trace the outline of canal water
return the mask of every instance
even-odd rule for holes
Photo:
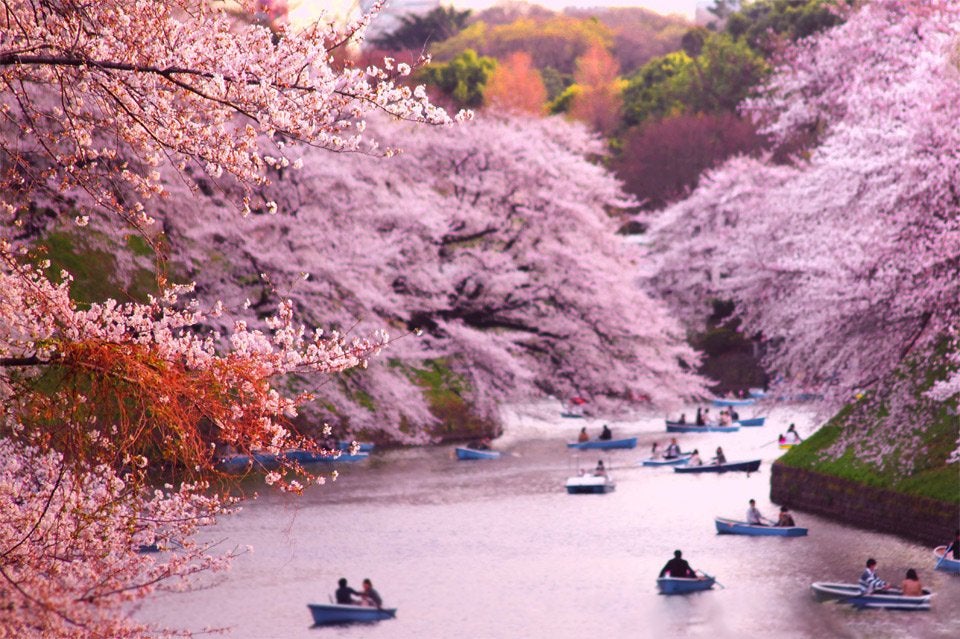
[[[157,594],[136,611],[139,619],[182,629],[229,628],[227,636],[239,639],[410,638],[501,638],[612,639],[642,637],[724,638],[960,638],[960,577],[935,571],[931,549],[894,537],[851,528],[797,511],[796,524],[810,528],[808,537],[787,539],[716,535],[714,516],[742,519],[750,497],[768,517],[778,510],[769,500],[769,465],[781,453],[775,439],[794,421],[802,436],[812,432],[812,417],[801,408],[781,406],[742,410],[740,415],[768,414],[767,425],[731,433],[678,435],[682,450],[697,448],[706,460],[721,445],[729,461],[762,458],[760,472],[681,476],[668,468],[637,467],[653,442],[668,443],[662,415],[621,422],[560,418],[558,404],[545,402],[510,412],[507,433],[493,444],[505,455],[494,461],[456,461],[452,446],[376,452],[369,461],[341,467],[340,479],[295,498],[258,486],[260,496],[203,534],[223,549],[251,545],[254,551],[237,559],[229,572],[209,578],[194,592]],[[861,611],[812,599],[810,584],[815,581],[856,581],[868,555],[877,559],[880,577],[898,583],[912,566],[935,595],[931,612]],[[397,618],[370,625],[314,627],[306,604],[328,602],[341,576],[358,589],[363,578],[370,577],[388,607],[398,607]],[[710,591],[684,596],[659,596],[654,580],[675,549],[681,549],[693,567],[716,576],[719,585]],[[603,423],[609,423],[615,437],[639,436],[639,448],[600,454],[570,453],[565,445],[584,425],[595,438]],[[563,483],[581,467],[592,468],[601,457],[612,470],[617,490],[607,495],[567,495]]]

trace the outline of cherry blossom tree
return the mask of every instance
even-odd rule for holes
[[[409,335],[390,343],[387,361],[372,361],[363,375],[348,375],[320,389],[319,418],[354,432],[372,432],[403,441],[423,441],[429,430],[409,430],[411,426],[428,427],[434,420],[421,390],[407,373],[428,360],[441,360],[465,382],[463,392],[477,413],[495,420],[500,403],[548,393],[561,397],[583,395],[608,408],[641,399],[660,406],[703,392],[701,380],[690,372],[698,360],[662,306],[637,289],[633,272],[640,258],[635,246],[624,244],[614,233],[618,223],[610,213],[630,204],[613,176],[587,158],[601,154],[604,147],[581,126],[558,119],[489,116],[451,131],[399,125],[380,119],[370,121],[370,130],[391,146],[405,151],[385,164],[360,155],[340,156],[311,152],[303,157],[303,170],[278,177],[273,188],[278,211],[227,224],[230,209],[212,195],[196,215],[164,214],[163,221],[180,263],[205,265],[190,274],[201,292],[214,291],[232,308],[251,300],[252,312],[273,312],[271,289],[282,291],[307,323],[365,332],[382,325]]]
[[[922,428],[911,415],[911,402],[890,390],[899,387],[893,372],[913,358],[928,357],[957,324],[960,294],[956,277],[960,243],[958,135],[956,125],[960,112],[960,73],[957,65],[960,18],[957,8],[943,3],[878,1],[864,6],[844,24],[798,45],[770,82],[764,95],[743,105],[780,144],[791,145],[796,138],[816,141],[786,166],[739,157],[708,175],[690,198],[666,210],[655,224],[655,245],[662,264],[655,280],[666,294],[681,304],[701,304],[714,295],[734,299],[747,330],[761,332],[769,348],[769,365],[794,385],[825,391],[833,406],[847,401],[856,392],[875,390],[888,401],[888,427],[883,445],[860,447],[864,460],[880,462],[895,441],[904,445],[901,463],[908,465],[916,445],[915,428]],[[937,387],[940,398],[956,397],[956,376]],[[855,433],[837,445],[846,446]]]
[[[359,69],[334,65],[332,55],[360,36],[369,14],[345,26],[321,20],[298,31],[272,20],[270,26],[234,20],[220,4],[200,0],[107,0],[100,2],[6,0],[0,17],[0,296],[0,452],[0,608],[0,635],[23,637],[139,637],[145,630],[121,615],[122,606],[167,581],[177,585],[197,571],[220,567],[231,553],[216,559],[190,541],[190,533],[224,511],[225,499],[209,495],[203,477],[213,471],[215,444],[274,451],[305,443],[289,429],[290,420],[311,394],[281,392],[277,382],[290,375],[329,375],[361,364],[385,343],[385,335],[351,339],[297,325],[287,299],[253,328],[239,319],[220,333],[210,331],[222,305],[190,299],[191,285],[171,286],[161,263],[157,276],[160,294],[144,302],[101,301],[80,305],[70,298],[71,273],[48,274],[50,264],[34,246],[32,232],[69,221],[108,236],[121,228],[138,232],[164,257],[153,213],[168,197],[161,180],[203,172],[223,195],[230,193],[233,216],[277,206],[256,194],[268,183],[267,168],[288,166],[285,149],[293,141],[327,151],[379,152],[363,133],[363,115],[380,110],[398,118],[437,124],[450,122],[445,113],[431,106],[422,90],[394,84],[392,78],[410,73],[408,64]],[[161,539],[178,548],[158,559],[140,557],[136,549]],[[267,475],[292,491],[303,488],[296,478]],[[238,3],[249,12],[263,3]],[[155,488],[161,477],[178,483]]]

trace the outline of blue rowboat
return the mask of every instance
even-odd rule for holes
[[[748,388],[748,394],[751,398],[760,399],[765,398],[767,394],[762,388]]]
[[[756,399],[752,398],[738,399],[733,399],[715,398],[712,402],[714,407],[732,407],[749,406],[756,403]]]
[[[933,595],[929,590],[923,589],[924,594],[920,596],[905,596],[899,589],[893,588],[882,591],[875,591],[869,594],[864,593],[858,584],[822,582],[815,582],[810,586],[818,601],[834,601],[851,605],[857,608],[861,608],[917,611],[930,610],[930,601]]]
[[[346,452],[333,452],[323,453],[297,449],[289,451],[283,454],[289,459],[302,464],[307,463],[339,463],[363,461],[369,459],[369,453],[358,453],[353,455]]]
[[[733,534],[753,536],[776,536],[793,537],[806,536],[808,531],[806,528],[798,527],[767,526],[750,524],[746,522],[738,521],[717,517],[715,520],[715,524],[718,534]]]
[[[715,583],[715,578],[705,574],[703,578],[686,578],[662,577],[657,579],[657,586],[662,594],[683,594],[693,592],[708,590],[712,588]]]
[[[933,550],[938,562],[935,565],[935,569],[948,572],[960,573],[960,560],[954,559],[951,556],[943,557],[946,552],[947,546],[940,546]]]
[[[756,418],[738,419],[737,422],[741,427],[760,427],[764,426],[765,422],[765,417],[754,417]]]
[[[728,462],[723,464],[706,464],[699,466],[690,466],[674,467],[674,472],[679,473],[721,473],[731,471],[735,471],[754,472],[758,470],[762,460],[751,460],[749,461]]]
[[[279,467],[280,463],[280,457],[276,454],[259,452],[251,454],[235,454],[227,456],[219,460],[217,467],[223,472],[233,474],[237,474],[248,471],[260,471],[273,469]]]
[[[610,475],[604,475],[584,474],[568,478],[565,485],[568,494],[604,494],[615,490],[616,483]]]
[[[587,449],[617,449],[621,448],[628,449],[636,448],[637,440],[636,436],[631,438],[605,440],[592,440],[584,442],[568,442],[566,447],[584,450]]]
[[[692,453],[682,453],[680,456],[672,458],[647,458],[641,461],[640,465],[645,466],[657,466],[680,465],[686,464],[692,455]]]
[[[364,622],[373,622],[395,617],[397,608],[378,608],[370,606],[347,605],[341,604],[307,604],[316,625],[322,625]]]
[[[474,460],[497,459],[501,457],[501,452],[490,450],[480,450],[463,447],[457,447],[455,448],[457,459],[460,460]]]
[[[708,425],[698,426],[694,424],[683,424],[676,422],[666,421],[666,428],[667,432],[679,432],[683,433],[698,432],[735,432],[739,431],[740,426],[736,424],[728,425],[730,426]]]
[[[358,442],[358,452],[369,453],[373,452],[375,444],[367,442]],[[343,451],[347,451],[351,448],[353,441],[342,440],[338,442],[338,448]]]

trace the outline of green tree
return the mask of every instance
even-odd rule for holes
[[[836,11],[837,5],[852,5],[854,0],[758,0],[741,5],[739,10],[728,14],[724,27],[725,32],[735,39],[743,39],[755,50],[768,55],[775,51],[779,42],[783,40],[794,41],[811,35],[841,23],[844,18]]]
[[[408,14],[400,18],[401,24],[391,32],[376,38],[372,39],[373,44],[388,50],[397,51],[412,49],[425,49],[429,43],[440,42],[454,36],[464,29],[471,14],[469,10],[459,11],[452,7],[438,7],[425,14]]]
[[[492,58],[478,55],[474,50],[468,49],[447,63],[431,64],[421,70],[419,74],[419,80],[435,86],[460,107],[475,108],[483,104],[485,86],[492,73],[497,66],[497,62]]]
[[[692,73],[693,60],[684,51],[678,51],[651,60],[629,79],[623,93],[623,103],[624,123],[627,127],[637,125],[651,118],[658,118],[685,111],[681,87],[685,84]]]

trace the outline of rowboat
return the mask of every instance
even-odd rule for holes
[[[946,552],[947,546],[939,546],[933,551],[937,559],[936,569],[949,572],[960,573],[960,560],[954,559],[950,557],[944,557]]]
[[[798,442],[786,443],[785,441],[784,443],[780,443],[778,444],[780,449],[787,450],[798,444]]]
[[[815,582],[810,586],[818,601],[836,601],[853,605],[858,608],[880,608],[894,610],[929,610],[932,594],[928,589],[923,590],[924,594],[920,596],[905,596],[899,589],[893,588],[882,591],[876,591],[869,594],[864,593],[858,584],[821,582]]]
[[[753,536],[776,536],[793,537],[806,536],[808,532],[806,528],[798,527],[767,526],[751,524],[739,521],[718,517],[715,520],[715,524],[718,534],[733,534]]]
[[[703,578],[690,578],[662,577],[657,579],[657,586],[662,594],[682,594],[711,589],[715,583],[715,578],[705,574]]]
[[[255,471],[270,470],[279,467],[280,463],[280,457],[273,453],[258,452],[251,454],[237,454],[229,455],[220,459],[216,464],[219,470],[226,473],[236,474],[250,470]]]
[[[682,453],[680,456],[672,458],[652,457],[644,459],[640,463],[641,466],[665,466],[672,465],[676,466],[686,464],[692,455],[692,453]]]
[[[358,445],[357,452],[369,453],[373,452],[375,445],[374,443],[366,442],[357,442]],[[343,451],[347,451],[351,448],[353,441],[342,440],[338,442],[338,448]]]
[[[612,477],[608,474],[598,475],[588,473],[571,477],[567,479],[565,486],[568,494],[602,494],[611,492],[615,489],[616,483]]]
[[[754,417],[756,418],[738,419],[737,422],[741,427],[762,427],[765,423],[765,417]]]
[[[692,424],[666,421],[666,428],[667,432],[683,432],[687,433],[692,432],[737,432],[740,427],[736,424],[726,426],[714,425],[705,425],[699,426]]]
[[[735,399],[716,398],[712,400],[713,406],[718,407],[732,407],[749,406],[756,403],[756,399],[752,398]]]
[[[298,449],[289,451],[283,454],[289,459],[296,461],[302,464],[307,463],[342,463],[363,461],[369,459],[369,453],[363,453],[351,454],[343,451],[322,453]]]
[[[568,442],[566,447],[584,450],[587,449],[617,449],[621,448],[628,449],[636,448],[637,440],[636,436],[631,438],[605,440],[591,440],[584,442]]]
[[[584,418],[584,414],[581,412],[566,411],[562,411],[560,414],[561,417],[566,418]]]
[[[731,471],[737,471],[754,472],[758,470],[762,460],[751,460],[747,461],[728,462],[723,464],[706,464],[699,466],[690,466],[674,467],[674,472],[679,473],[721,473]]]
[[[501,457],[501,452],[490,450],[481,450],[464,447],[457,447],[455,448],[457,459],[460,460],[474,460],[497,459]]]
[[[365,606],[338,604],[307,604],[316,625],[323,625],[362,622],[372,622],[395,617],[397,608],[378,608],[370,606]]]

